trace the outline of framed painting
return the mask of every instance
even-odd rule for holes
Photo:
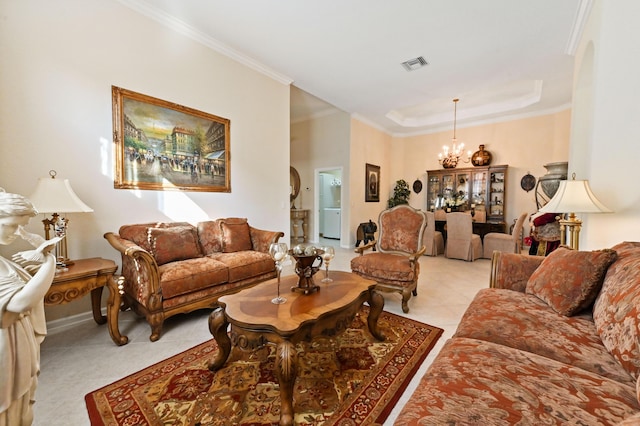
[[[365,202],[379,202],[380,200],[379,192],[380,184],[380,167],[367,163],[365,168],[366,170],[365,181],[366,185],[365,192]]]
[[[175,190],[217,192],[231,192],[230,177],[230,120],[163,100],[117,87],[112,86],[114,142],[116,149],[114,187],[118,189]]]

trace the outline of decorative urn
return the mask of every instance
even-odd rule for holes
[[[544,193],[550,199],[554,196],[558,189],[561,180],[566,180],[568,172],[568,162],[557,162],[553,163],[550,163],[543,165],[547,170],[548,173],[538,179]]]
[[[475,166],[486,166],[490,165],[492,158],[492,154],[484,149],[485,145],[479,145],[479,150],[474,153],[471,158],[472,164]]]
[[[305,294],[310,294],[320,289],[320,287],[314,283],[313,276],[315,274],[319,271],[323,263],[322,255],[324,251],[313,246],[298,245],[289,250],[289,254],[296,260],[295,271],[299,278],[297,286],[291,288],[292,291],[297,292],[301,292]]]

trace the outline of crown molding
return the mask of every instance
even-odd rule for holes
[[[593,5],[593,0],[581,0],[579,4],[573,26],[564,52],[569,55],[574,56],[576,52],[591,10]]]
[[[285,85],[290,85],[293,81],[293,79],[270,68],[256,60],[240,52],[197,30],[191,26],[159,9],[155,8],[140,0],[115,0],[125,6],[159,23],[164,26],[173,30],[213,50],[238,62]]]

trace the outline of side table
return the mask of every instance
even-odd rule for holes
[[[122,345],[128,342],[127,336],[120,335],[118,324],[118,319],[121,302],[121,293],[124,278],[120,277],[114,277],[117,267],[116,263],[110,260],[100,258],[76,259],[73,264],[68,266],[68,270],[56,273],[51,286],[44,298],[44,305],[62,305],[83,297],[91,291],[91,297],[93,317],[97,324],[103,324],[107,322],[111,337],[116,345]],[[107,305],[107,317],[103,316],[101,312],[101,299],[104,285],[108,287],[110,293]]]
[[[308,216],[309,210],[301,209],[291,209],[291,215],[292,233],[291,240],[297,244],[299,242],[307,242],[308,226]]]

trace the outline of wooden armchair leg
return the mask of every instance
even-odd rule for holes
[[[411,297],[412,293],[411,289],[406,288],[402,290],[402,309],[404,313],[408,313],[409,311],[408,302]]]

